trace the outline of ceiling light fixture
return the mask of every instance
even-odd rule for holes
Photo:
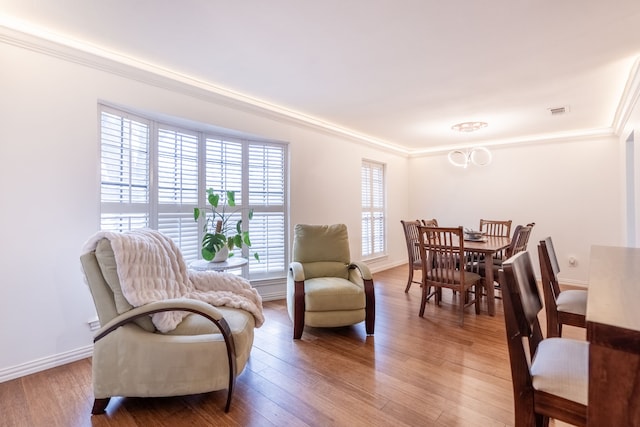
[[[485,166],[492,162],[492,154],[486,147],[474,147],[463,150],[453,150],[448,153],[448,160],[454,166],[466,168],[470,163],[479,166]],[[488,125],[486,122],[474,121],[464,122],[452,126],[451,129],[460,132],[473,132],[483,128]]]
[[[448,153],[448,159],[451,164],[458,167],[467,168],[468,164],[473,164],[477,166],[485,166],[491,163],[492,159],[492,154],[486,147],[475,147],[464,150],[453,150]]]
[[[456,124],[451,127],[452,130],[460,132],[473,132],[478,130],[487,126],[486,122],[475,121],[477,122],[464,122]]]

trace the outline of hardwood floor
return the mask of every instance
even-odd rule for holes
[[[513,401],[501,299],[496,301],[496,317],[487,316],[485,300],[479,316],[471,308],[467,309],[464,328],[460,329],[452,294],[446,290],[441,308],[429,302],[423,319],[418,316],[421,289],[415,283],[408,294],[403,293],[408,273],[407,265],[375,274],[377,314],[375,337],[366,337],[363,324],[338,329],[320,329],[306,328],[301,341],[292,341],[292,328],[284,301],[264,302],[266,323],[256,333],[254,345],[248,366],[238,378],[230,413],[224,414],[225,391],[183,397],[163,398],[113,398],[105,415],[92,416],[91,360],[87,359],[0,384],[0,426],[59,427],[92,426],[345,426],[513,426]],[[565,336],[584,339],[584,331],[567,326]]]

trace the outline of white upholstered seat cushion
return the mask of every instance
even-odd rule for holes
[[[577,314],[586,315],[586,309],[588,291],[585,290],[565,290],[560,293],[556,301],[557,308],[559,311]]]
[[[540,343],[537,350],[531,367],[532,385],[535,390],[542,391],[579,403],[587,405],[588,397],[588,354],[589,346],[588,342],[564,338],[547,338]]]

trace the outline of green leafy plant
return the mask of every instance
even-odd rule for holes
[[[231,216],[240,210],[238,209],[228,211],[228,208],[232,208],[236,207],[235,198],[235,191],[225,191],[227,201],[221,202],[220,194],[216,193],[212,188],[206,189],[208,206],[206,209],[194,208],[194,220],[197,222],[201,215],[206,215],[205,225],[203,229],[204,233],[201,252],[204,259],[209,261],[213,260],[217,253],[226,246],[229,248],[229,256],[233,256],[232,250],[236,247],[240,248],[244,245],[248,247],[252,247],[248,231],[242,231],[242,220],[238,220],[234,225]],[[249,221],[253,218],[253,210],[250,210],[248,214]],[[255,259],[259,261],[259,256],[257,252],[253,254]],[[208,215],[206,211],[210,211]]]

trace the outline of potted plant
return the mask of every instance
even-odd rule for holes
[[[230,217],[240,209],[238,209],[228,212],[227,207],[232,208],[236,206],[235,201],[235,191],[225,191],[226,195],[226,200],[220,205],[220,194],[216,193],[212,188],[206,190],[207,195],[208,209],[211,215],[207,215],[205,209],[194,208],[194,220],[197,222],[201,215],[206,215],[204,228],[205,233],[202,242],[202,247],[201,252],[204,259],[208,261],[221,262],[226,260],[228,256],[233,256],[232,250],[236,247],[246,246],[251,248],[251,243],[248,231],[242,231],[242,219],[238,220],[234,225]],[[253,216],[253,210],[250,210],[248,214],[249,221]],[[254,258],[259,261],[259,256],[256,251]]]

